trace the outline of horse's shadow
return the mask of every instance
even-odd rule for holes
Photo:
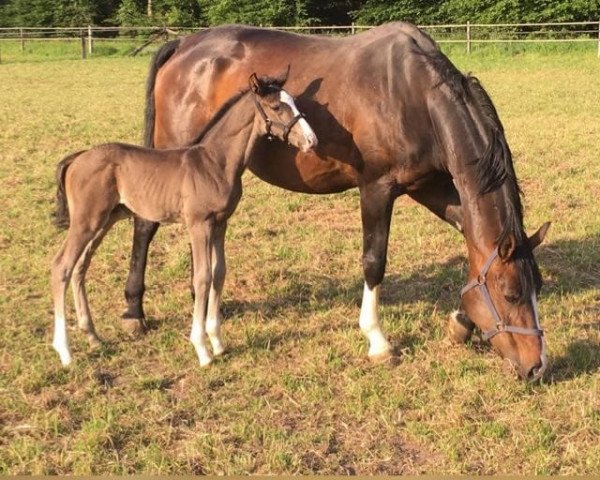
[[[322,276],[305,272],[295,275],[281,294],[269,296],[259,300],[243,301],[232,299],[225,302],[223,308],[225,318],[238,317],[243,312],[260,312],[266,319],[275,318],[291,310],[299,310],[306,316],[342,304],[354,304],[359,306],[363,287],[363,278],[334,277]],[[441,264],[435,263],[424,265],[410,272],[388,274],[382,286],[381,303],[388,306],[396,305],[400,307],[423,301],[432,311],[436,310],[446,316],[459,306],[459,290],[465,282],[466,260],[463,256],[456,256]],[[600,235],[574,240],[559,240],[539,247],[536,257],[546,277],[543,293],[550,294],[560,297],[585,292],[600,287]],[[600,343],[578,339],[572,341],[564,355],[551,359],[552,367],[548,377],[555,381],[563,381],[600,369]],[[310,333],[289,332],[270,340],[266,338],[257,339],[258,343],[275,345],[287,339],[310,336]],[[414,348],[415,340],[395,339],[406,347]],[[580,328],[600,328],[600,319],[595,323]]]

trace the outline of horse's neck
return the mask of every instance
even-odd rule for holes
[[[224,113],[217,123],[210,128],[199,143],[190,148],[192,154],[195,151],[210,156],[212,163],[220,165],[227,177],[235,177],[241,174],[247,163],[251,151],[254,147],[258,137],[254,127],[255,111],[255,106],[250,95],[244,95]]]
[[[508,192],[504,185],[487,194],[481,195],[475,162],[481,159],[491,141],[488,129],[483,127],[472,107],[454,105],[450,112],[446,111],[445,124],[441,131],[442,149],[447,160],[446,167],[452,176],[460,196],[463,213],[463,230],[469,249],[470,254],[479,257],[487,257],[496,246],[496,242],[505,225],[507,213],[505,205],[514,199],[508,198]]]

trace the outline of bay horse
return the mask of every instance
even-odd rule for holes
[[[543,239],[549,224],[543,225],[529,240],[525,233],[520,192],[504,130],[491,99],[475,77],[462,75],[427,34],[409,23],[386,24],[357,35],[339,38],[301,35],[287,32],[235,25],[212,28],[166,43],[156,54],[150,66],[147,88],[145,144],[159,149],[186,145],[232,93],[238,90],[254,67],[273,72],[292,62],[294,73],[288,87],[319,137],[319,148],[310,152],[297,152],[277,143],[260,142],[249,161],[249,169],[260,178],[276,186],[297,192],[327,194],[358,187],[363,230],[362,259],[365,283],[358,325],[369,341],[368,357],[382,361],[392,356],[392,348],[380,326],[378,310],[380,285],[384,276],[392,208],[396,198],[406,194],[463,233],[468,250],[470,288],[463,292],[461,306],[466,315],[453,315],[449,322],[455,339],[466,340],[475,324],[484,331],[499,354],[511,361],[524,379],[540,379],[546,367],[545,345],[537,313],[536,296],[541,286],[540,273],[532,251]],[[147,250],[159,224],[136,218],[130,270],[125,291],[128,306],[123,323],[130,332],[142,332],[144,315],[142,306]]]
[[[260,138],[264,136],[276,137],[306,152],[317,146],[317,137],[297,108],[292,97],[282,88],[288,74],[275,78],[258,78],[255,73],[250,76],[250,87],[232,96],[206,125],[191,147],[159,151],[130,145],[114,143],[102,145],[70,155],[59,163],[57,169],[57,225],[69,226],[66,239],[52,263],[51,279],[55,316],[54,346],[64,366],[72,361],[67,339],[64,304],[66,292],[71,277],[79,327],[85,332],[91,347],[101,344],[91,319],[85,288],[85,276],[94,252],[115,222],[132,215],[154,222],[177,222],[186,224],[190,237],[194,267],[193,280],[195,295],[192,329],[190,339],[196,350],[201,367],[210,364],[214,355],[220,355],[224,350],[220,335],[219,305],[225,276],[224,244],[227,221],[236,208],[242,193],[241,176]]]

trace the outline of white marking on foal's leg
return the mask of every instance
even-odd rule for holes
[[[222,343],[221,336],[221,317],[219,305],[220,305],[220,297],[221,295],[212,285],[210,290],[206,324],[206,331],[213,350],[213,354],[217,356],[221,355],[225,349]]]
[[[298,122],[303,132],[306,142],[312,145],[317,145],[317,138],[315,133],[308,123],[303,117]],[[280,90],[280,100],[284,103],[288,104],[293,112],[294,116],[301,115],[292,96],[284,90]]]
[[[67,336],[66,323],[64,316],[59,314],[55,314],[55,325],[53,342],[52,344],[54,349],[56,350],[60,357],[61,363],[65,366],[69,365],[72,359],[68,344]]]
[[[361,330],[367,338],[369,342],[369,357],[376,357],[391,354],[392,348],[382,331],[380,323],[378,311],[379,303],[379,286],[375,287],[371,290],[365,282],[359,322]]]
[[[208,348],[207,337],[206,331],[204,326],[204,322],[199,319],[198,316],[194,315],[192,324],[192,328],[190,336],[190,341],[194,346],[198,355],[199,361],[201,367],[209,365],[212,361],[212,356]]]

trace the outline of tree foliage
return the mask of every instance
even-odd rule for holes
[[[439,23],[488,22],[532,22],[598,20],[600,13],[600,0],[481,0],[477,2],[470,0],[109,0],[0,0],[0,26],[36,26],[135,25],[205,26],[227,23],[241,23],[270,26],[317,25],[347,25],[351,22],[374,25],[393,20],[405,20],[420,24]],[[150,1],[151,15],[147,6]]]

